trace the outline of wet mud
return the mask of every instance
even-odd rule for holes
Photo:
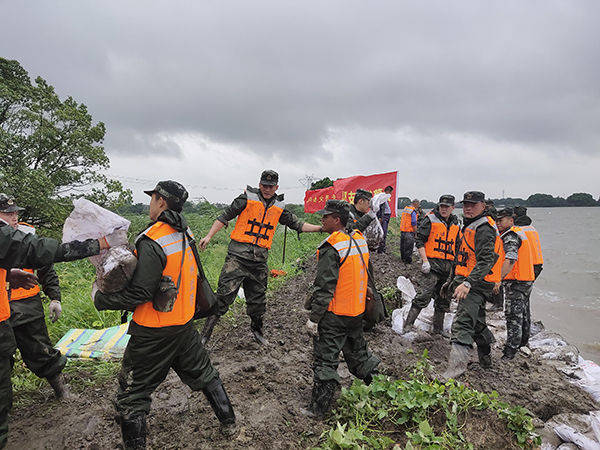
[[[148,421],[148,448],[267,448],[272,449],[307,448],[316,445],[322,432],[328,425],[304,416],[301,410],[307,406],[312,386],[312,343],[305,331],[306,313],[302,307],[314,277],[316,263],[310,259],[303,264],[304,271],[269,296],[264,329],[269,346],[260,346],[253,340],[245,312],[240,308],[231,320],[223,320],[217,326],[208,347],[213,362],[219,371],[236,411],[240,432],[236,438],[224,438],[219,431],[219,424],[202,392],[192,392],[172,371],[155,393]],[[15,408],[11,416],[9,448],[121,448],[120,431],[114,420],[113,400],[116,390],[116,380],[89,389],[73,400],[60,402],[52,400],[49,387],[39,393],[39,399],[30,406]],[[562,375],[549,363],[520,354],[512,361],[500,361],[500,348],[493,348],[493,368],[486,370],[480,369],[475,356],[463,381],[475,388],[486,392],[497,391],[501,399],[526,407],[543,422],[555,415],[567,412],[585,413],[599,408],[586,393],[567,383]],[[428,350],[434,374],[443,372],[449,351],[449,340],[422,333],[412,343],[392,332],[389,318],[366,336],[372,351],[381,357],[384,371],[394,377],[406,377],[424,350]],[[401,305],[400,296],[394,294],[397,276],[407,276],[417,287],[421,278],[418,262],[406,265],[395,254],[373,255],[378,288],[387,292],[389,312]],[[510,448],[513,444],[510,434],[496,416],[483,411],[470,416],[464,431],[477,448]],[[352,383],[352,377],[342,362],[339,370],[344,386]]]

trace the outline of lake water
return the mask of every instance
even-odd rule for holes
[[[531,298],[532,315],[535,320],[541,320],[548,329],[558,332],[570,343],[578,347],[583,357],[600,364],[600,207],[592,208],[529,208],[528,213],[540,235],[544,260],[544,269],[534,286]]]

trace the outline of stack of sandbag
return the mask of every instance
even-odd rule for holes
[[[73,201],[74,209],[65,222],[63,229],[63,243],[75,240],[97,239],[107,235],[117,230],[123,230],[127,231],[130,225],[130,221],[83,198]],[[96,269],[97,278],[96,282],[100,291],[107,293],[117,292],[125,287],[135,271],[137,259],[129,246],[118,246],[102,251],[99,255],[88,258]]]

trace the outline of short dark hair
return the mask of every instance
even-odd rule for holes
[[[391,192],[393,191],[393,187],[391,186],[387,186],[386,188],[385,186],[384,192],[387,191]]]
[[[160,198],[164,199],[167,205],[168,209],[172,210],[176,212],[181,213],[183,208],[183,204],[176,200],[172,198],[167,198],[164,196],[160,194],[155,192],[155,193],[159,199]]]
[[[331,213],[330,216],[332,216],[334,218],[339,218],[342,226],[346,227],[347,224],[349,219],[349,216],[345,214],[344,215],[337,213]]]

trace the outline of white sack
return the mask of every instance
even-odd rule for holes
[[[388,202],[391,196],[391,194],[387,194],[383,192],[378,194],[377,194],[372,198],[371,203],[371,208],[376,215],[379,211],[379,210],[384,203]]]
[[[88,200],[82,198],[73,201],[74,209],[65,222],[63,229],[63,242],[69,242],[75,240],[82,241],[88,239],[96,239],[107,235],[118,229],[128,230],[130,221]],[[123,288],[131,278],[136,267],[137,259],[126,246],[121,246],[102,251],[99,255],[90,257],[90,262],[96,267],[97,284],[100,291],[106,293],[117,292]]]
[[[399,276],[397,280],[397,287],[402,293],[402,297],[404,304],[412,301],[416,295],[416,291],[411,281],[403,276]]]

